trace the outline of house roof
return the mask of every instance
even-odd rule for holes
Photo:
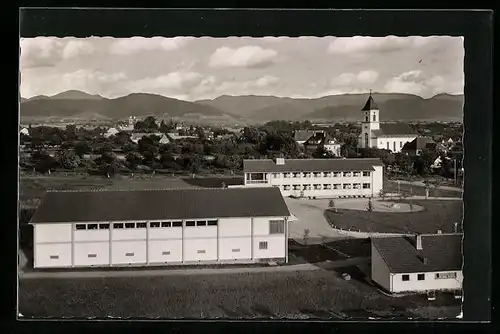
[[[322,145],[329,144],[338,143],[335,138],[328,134],[327,132],[327,134],[320,132],[322,133],[317,133],[309,138],[309,139],[305,141],[304,145],[315,145],[324,144]]]
[[[365,171],[372,171],[374,170],[373,166],[384,166],[381,160],[377,158],[364,158],[360,159],[354,158],[348,159],[286,159],[284,165],[278,165],[271,159],[260,159],[244,160],[243,163],[245,172],[259,173],[268,172],[295,172],[334,171],[350,171],[354,170]]]
[[[432,143],[433,144],[435,148],[435,143],[431,138],[427,137],[417,137],[412,141],[407,143],[403,146],[403,150],[421,150],[430,147],[432,147]]]
[[[398,123],[382,123],[380,124],[380,128],[381,129],[372,131],[372,134],[376,136],[377,137],[385,136],[408,135],[416,135],[416,134],[413,130],[408,124]]]
[[[370,94],[367,100],[367,101],[362,109],[362,111],[379,110],[379,108],[375,101],[374,100],[371,94]]]
[[[186,219],[248,217],[288,217],[290,213],[279,190],[273,187],[261,188],[234,188],[228,189],[214,188],[136,190],[56,191],[47,192],[32,218],[31,223],[51,223],[74,222],[149,220],[166,219]]]
[[[410,237],[404,236],[400,237],[372,238],[372,243],[387,265],[391,273],[403,273],[426,272],[444,271],[461,270],[462,264],[462,234],[436,234],[434,235],[422,235],[422,250],[417,250],[415,246],[415,241],[416,237]],[[424,264],[422,258],[427,258],[427,264]]]
[[[140,139],[144,137],[145,135],[146,137],[153,136],[157,136],[161,138],[165,135],[162,133],[134,133],[131,135],[131,139]]]

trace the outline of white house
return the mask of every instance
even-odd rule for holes
[[[34,268],[51,268],[168,265],[173,264],[232,263],[237,262],[248,263],[264,261],[288,261],[288,222],[291,215],[279,191],[273,188],[244,188],[228,189],[205,188],[199,189],[142,190],[138,191],[57,191],[47,192],[30,223],[34,228]]]
[[[434,234],[430,235],[418,235],[414,237],[402,236],[378,238],[372,238],[371,257],[371,279],[385,290],[392,293],[413,292],[427,292],[449,290],[461,290],[463,277],[462,268],[462,234]]]
[[[323,133],[325,132],[321,130],[297,130],[295,131],[294,132],[294,139],[297,143],[297,144],[301,145],[303,144],[312,137],[316,136],[316,134]]]
[[[244,183],[245,187],[260,186],[270,186],[279,188],[283,196],[336,198],[341,197],[375,197],[379,195],[383,185],[383,164],[380,159],[369,158],[361,159],[287,159],[279,158],[274,161],[270,159],[260,159],[244,160]]]
[[[104,133],[104,137],[107,138],[108,138],[119,133],[119,130],[115,129],[117,128],[112,127],[110,128]]]
[[[400,152],[404,145],[408,142],[412,142],[418,136],[407,124],[393,123],[381,123],[379,116],[379,109],[370,92],[369,97],[365,105],[362,109],[364,113],[364,119],[362,123],[361,133],[358,139],[358,147],[363,148],[371,147],[390,150],[394,153]]]
[[[25,127],[24,127],[20,130],[20,134],[29,135],[29,129]]]
[[[322,146],[328,151],[337,157],[341,157],[341,148],[342,144],[334,138],[328,134],[326,134],[322,131],[316,133],[311,137],[304,142],[303,144],[307,152],[308,151],[312,151],[317,150],[318,146]]]

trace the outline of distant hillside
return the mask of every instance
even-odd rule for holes
[[[335,95],[314,99],[302,99],[284,98],[269,96],[222,96],[213,100],[202,100],[197,103],[211,106],[232,114],[261,122],[280,119],[301,120],[336,120],[353,121],[362,119],[361,109],[366,101],[368,94],[345,94],[343,95]],[[427,100],[411,94],[396,94],[376,93],[372,95],[380,107],[382,120],[431,120],[458,121],[462,119],[463,111],[462,112],[463,95],[455,95],[441,94]]]
[[[44,117],[54,116],[75,117],[83,118],[86,115],[94,117],[98,115],[109,118],[119,118],[126,117],[130,115],[141,116],[155,115],[159,116],[166,115],[170,117],[180,117],[199,118],[212,116],[221,116],[237,119],[231,115],[227,116],[225,112],[210,106],[164,97],[159,95],[142,93],[132,94],[114,99],[107,99],[97,95],[91,95],[77,91],[68,91],[52,97],[42,98],[30,99],[21,103],[21,117],[31,117],[35,116]]]

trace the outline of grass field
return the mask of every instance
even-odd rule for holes
[[[452,233],[454,230],[454,223],[458,222],[459,232],[461,228],[463,213],[463,205],[462,201],[456,200],[413,200],[412,203],[424,207],[424,210],[410,213],[372,212],[357,210],[353,210],[339,209],[337,213],[328,210],[324,213],[330,225],[346,230],[350,230],[366,232],[393,233],[435,233],[440,229],[444,233]],[[403,203],[410,203],[408,200],[404,200]]]
[[[422,314],[431,319],[434,312],[430,307],[439,310],[439,315],[445,314],[449,317],[457,316],[460,310],[459,302],[445,295],[430,303],[422,296],[412,296],[396,298],[386,296],[366,283],[354,279],[347,281],[340,278],[341,273],[353,268],[342,268],[335,271],[326,270],[298,272],[252,273],[242,274],[147,277],[84,279],[56,279],[46,280],[28,279],[20,281],[19,310],[25,317],[101,317],[184,318],[315,318],[362,317],[387,314],[417,317]]]
[[[386,193],[398,193],[398,189],[401,193],[411,194],[410,193],[414,196],[424,196],[426,195],[425,191],[425,187],[413,185],[410,192],[410,185],[406,184],[400,184],[399,189],[398,187],[397,182],[385,179],[383,184],[383,188]],[[460,197],[462,196],[460,191],[456,191],[441,189],[435,189],[431,187],[429,191],[429,196],[434,197]]]

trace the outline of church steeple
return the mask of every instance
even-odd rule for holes
[[[362,111],[368,111],[375,110],[379,110],[379,108],[375,101],[374,100],[372,96],[371,89],[369,95],[369,96],[367,101],[365,105],[362,109]]]

